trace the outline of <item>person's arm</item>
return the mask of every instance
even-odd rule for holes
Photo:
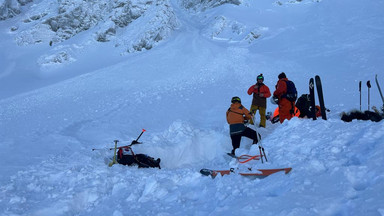
[[[285,94],[287,90],[287,86],[285,81],[281,81],[281,79],[277,84],[277,86],[275,92],[272,94],[275,96],[280,97],[284,94]]]
[[[250,111],[244,107],[243,109],[243,113],[245,117],[245,120],[250,120],[252,117]]]
[[[269,98],[271,95],[269,88],[265,85],[264,85],[261,93],[260,94],[261,97]]]
[[[247,93],[250,95],[253,93],[255,88],[253,87],[256,85],[252,85],[248,90]]]

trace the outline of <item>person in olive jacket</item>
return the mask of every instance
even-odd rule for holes
[[[253,98],[251,108],[250,107],[251,114],[255,115],[255,114],[259,109],[260,118],[260,122],[259,127],[266,127],[266,112],[267,102],[266,98],[268,98],[272,95],[268,87],[263,83],[264,79],[263,74],[261,74],[257,76],[257,83],[249,88],[247,92],[249,95],[253,94]],[[251,119],[250,124],[254,124],[253,119]]]
[[[241,103],[241,99],[238,97],[233,97],[231,101],[231,105],[229,109],[227,110],[226,115],[227,121],[230,127],[230,134],[232,142],[233,149],[231,152],[231,154],[235,155],[235,150],[240,147],[241,137],[244,136],[249,138],[253,140],[253,144],[256,144],[258,141],[257,132],[254,130],[250,128],[246,127],[244,123],[252,118],[251,114]]]

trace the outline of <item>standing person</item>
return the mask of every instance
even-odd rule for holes
[[[289,120],[293,117],[294,113],[295,102],[287,99],[287,95],[288,87],[287,82],[289,81],[286,76],[287,75],[283,72],[278,75],[278,79],[279,79],[276,86],[276,89],[273,94],[273,97],[278,99],[279,113],[279,118],[281,124],[285,119]]]
[[[228,123],[230,127],[230,134],[232,142],[233,149],[231,152],[231,154],[235,155],[235,150],[240,147],[241,137],[244,136],[249,138],[253,140],[253,144],[254,144],[258,143],[257,132],[254,130],[245,126],[244,124],[246,120],[250,120],[251,119],[251,115],[249,111],[241,104],[241,100],[240,98],[235,96],[231,99],[231,103],[232,103],[230,107],[227,111],[226,114],[226,118]]]
[[[270,97],[271,95],[269,88],[263,83],[264,79],[263,74],[261,74],[257,76],[257,83],[249,88],[247,92],[250,96],[253,92],[253,97],[252,104],[250,110],[252,115],[255,115],[257,110],[259,110],[260,118],[260,122],[259,127],[266,127],[266,107],[267,105],[266,98]],[[249,124],[254,124],[253,119],[251,119]]]

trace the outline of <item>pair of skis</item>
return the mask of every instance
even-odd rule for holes
[[[261,179],[278,172],[283,172],[287,174],[293,169],[289,167],[289,168],[264,169],[258,169],[255,171],[249,170],[249,172],[236,172],[234,168],[229,169],[225,170],[217,170],[207,169],[205,168],[200,170],[200,173],[205,176],[210,176],[211,178],[215,178],[216,176],[220,174],[221,176],[233,174],[237,174],[242,176],[247,177],[254,179],[259,178],[257,179]],[[253,155],[255,156],[247,155],[242,155],[238,157],[230,153],[228,153],[228,155],[234,158],[236,158],[239,163],[245,163],[250,161],[251,160],[259,160],[263,157],[261,153],[261,155]]]
[[[232,168],[228,170],[217,170],[205,169],[201,169],[200,172],[202,175],[209,176],[213,178],[220,174],[221,176],[233,174],[238,174],[242,176],[261,179],[266,177],[272,174],[280,172],[285,172],[283,173],[287,174],[293,169],[291,168],[269,169],[257,169],[257,171],[255,172],[236,172],[234,168]]]
[[[310,78],[309,83],[309,90],[310,94],[309,94],[311,106],[310,105],[310,110],[312,117],[313,115],[313,120],[315,120],[317,119],[316,114],[315,95],[315,84],[320,105],[322,119],[327,120],[326,113],[327,110],[324,103],[324,98],[323,94],[322,85],[321,81],[320,76],[316,75],[315,78],[316,79]]]
[[[205,176],[210,176],[211,178],[215,178],[216,176],[220,174],[221,176],[233,174],[237,174],[242,176],[247,177],[254,179],[256,178],[261,179],[275,173],[284,171],[286,175],[287,174],[293,169],[291,168],[287,168],[265,169],[258,169],[255,171],[250,170],[250,172],[236,172],[234,168],[233,168],[226,170],[217,170],[207,169],[205,168],[200,170],[200,173]],[[266,162],[268,161],[263,147],[259,144],[260,155],[245,155],[237,156],[231,153],[226,153],[230,156],[236,159],[240,163],[246,163],[252,160],[260,160],[260,158],[263,162],[263,157],[265,158]]]

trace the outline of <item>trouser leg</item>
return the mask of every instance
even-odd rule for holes
[[[261,121],[260,119],[260,127],[264,127],[265,129],[266,125],[266,108],[264,107],[259,107],[259,112]]]
[[[244,136],[253,140],[253,144],[259,143],[258,142],[257,132],[256,131],[252,129],[247,127],[243,133],[243,137]]]
[[[250,113],[254,115],[255,115],[256,111],[257,113],[258,107],[259,106],[252,105],[251,104]],[[251,118],[250,123],[250,124],[254,125],[253,118]]]
[[[240,147],[241,138],[241,134],[237,134],[239,135],[231,135],[231,137],[233,149],[231,153],[234,154],[235,154],[235,150]]]
[[[283,123],[285,119],[290,120],[292,117],[291,108],[292,110],[292,102],[289,101],[285,99],[281,99],[283,100],[279,103],[279,113],[280,123]]]

